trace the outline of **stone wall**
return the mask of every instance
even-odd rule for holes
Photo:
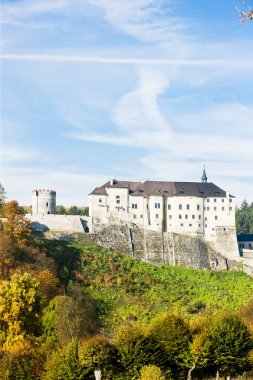
[[[242,259],[238,257],[236,261],[224,256],[208,245],[208,243],[200,238],[173,233],[165,232],[165,233],[140,229],[134,224],[126,225],[118,224],[109,226],[107,225],[97,227],[93,233],[62,233],[49,231],[45,234],[47,238],[53,238],[86,242],[93,242],[111,250],[126,254],[138,259],[156,264],[163,264],[184,266],[192,268],[208,270],[217,270],[242,269]],[[244,268],[247,273],[252,275],[253,269],[249,264]]]

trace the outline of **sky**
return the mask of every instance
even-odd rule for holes
[[[239,23],[239,10],[245,10],[243,1],[239,0],[53,0],[1,0],[0,8],[0,67],[1,91],[0,182],[5,188],[9,200],[16,199],[22,205],[31,205],[32,189],[54,189],[57,193],[57,204],[69,205],[88,205],[88,193],[112,178],[137,181],[145,180],[184,181],[200,182],[204,164],[208,179],[237,198],[238,206],[244,199],[253,202],[253,22]],[[253,6],[252,0],[247,5]]]

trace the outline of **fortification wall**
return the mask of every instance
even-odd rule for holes
[[[76,215],[41,215],[27,214],[26,217],[31,221],[31,225],[33,230],[43,232],[50,231],[54,231],[70,233],[78,232],[83,234],[88,225],[89,221],[89,217],[83,217]]]
[[[118,224],[114,225],[96,226],[93,233],[83,234],[56,234],[51,231],[46,233],[46,238],[71,239],[86,242],[93,242],[111,250],[126,254],[138,259],[156,264],[166,264],[174,266],[176,265],[205,270],[215,270],[242,269],[243,265],[242,258],[238,257],[236,261],[222,255],[213,248],[209,246],[207,242],[199,238],[195,238],[188,236],[169,232],[163,233],[155,231],[145,231],[139,228],[134,224],[126,225]],[[248,262],[244,269],[248,274],[253,275],[253,269]]]

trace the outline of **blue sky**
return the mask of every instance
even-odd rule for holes
[[[252,148],[253,92],[253,23],[239,24],[237,8],[243,9],[243,2],[239,0],[215,0],[209,1],[186,0],[1,0],[1,182],[7,190],[8,199],[16,199],[22,204],[30,205],[33,188],[54,188],[57,192],[57,203],[67,205],[86,205],[88,193],[111,178],[135,180],[152,179],[175,181],[200,181],[204,163],[209,180],[236,196],[239,204],[244,198],[253,202],[253,157]]]

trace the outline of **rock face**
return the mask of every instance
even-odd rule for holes
[[[134,224],[125,225],[125,224],[100,225],[91,233],[87,234],[63,233],[46,232],[46,238],[71,239],[86,242],[93,242],[104,247],[121,253],[126,254],[138,259],[156,264],[163,264],[184,266],[192,268],[208,270],[217,270],[242,269],[242,260],[239,256],[236,260],[222,254],[208,244],[207,242],[200,238],[183,235],[175,233],[151,231],[147,231],[139,228]],[[249,274],[253,274],[253,268],[245,266],[244,270]],[[223,235],[221,235],[218,240],[222,242]],[[235,244],[231,237],[231,242],[227,244]]]

